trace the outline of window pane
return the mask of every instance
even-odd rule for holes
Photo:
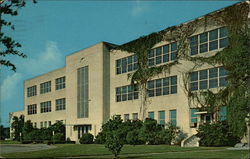
[[[154,119],[154,112],[148,112],[148,117],[152,119]]]
[[[163,62],[168,62],[169,60],[169,54],[165,54],[164,56],[163,54]]]
[[[208,77],[207,72],[207,70],[201,70],[199,76],[200,74],[200,80],[205,79],[209,78]]]
[[[157,88],[156,91],[156,96],[161,96],[162,94],[162,88]]]
[[[163,95],[168,95],[170,93],[169,88],[170,87],[163,87]]]
[[[157,79],[156,82],[156,87],[161,87],[162,85],[162,79]]]
[[[198,82],[192,82],[190,85],[190,87],[191,91],[198,90]]]
[[[208,81],[206,80],[202,81],[200,81],[200,89],[207,89],[208,87]]]
[[[156,56],[158,56],[162,54],[162,47],[158,47],[157,49],[156,47]]]
[[[198,36],[194,36],[190,38],[190,44],[191,46],[198,45]]]
[[[212,40],[218,39],[218,29],[214,30],[209,32],[209,38],[210,42]]]
[[[198,45],[196,46],[192,46],[191,49],[191,55],[195,55],[198,54]]]
[[[228,72],[225,68],[221,67],[219,69],[219,76],[225,76],[229,73]]]
[[[173,51],[177,50],[177,43],[175,42],[176,43],[172,43],[171,46],[171,51]]]
[[[220,38],[225,37],[229,36],[228,35],[228,29],[225,27],[221,28],[220,29]]]
[[[172,76],[171,79],[171,85],[176,85],[177,83],[177,76]]]
[[[218,40],[216,40],[214,41],[209,43],[209,51],[218,49]]]
[[[163,86],[169,86],[169,78],[163,78]]]
[[[209,88],[214,88],[218,87],[218,82],[217,78],[215,79],[209,80]]]
[[[154,57],[154,49],[150,50],[148,53],[148,57],[150,58]]]
[[[228,46],[228,38],[223,38],[225,39],[220,39],[220,48],[224,48]]]
[[[132,56],[129,56],[128,59],[128,64],[131,64],[132,62]]]
[[[213,68],[209,69],[209,78],[214,78],[218,77],[218,68]]]
[[[223,77],[219,79],[219,86],[222,87],[226,86],[227,84],[227,82],[226,77]]]
[[[154,95],[154,90],[148,90],[148,95],[149,97],[153,97]]]
[[[150,81],[148,81],[148,88],[150,89],[154,88],[154,80]]]
[[[167,54],[169,51],[169,45],[165,45],[164,47],[163,45],[163,54]]]
[[[171,86],[171,94],[176,94],[177,92],[177,86]]]
[[[203,53],[208,51],[208,44],[206,43],[201,45],[200,46],[200,53]]]
[[[208,36],[207,32],[200,35],[200,43],[203,43],[208,41]]]
[[[155,64],[154,61],[155,63],[154,58],[152,58],[148,60],[149,64],[147,65],[152,66]]]
[[[162,57],[161,56],[157,56],[156,58],[156,62],[154,63],[158,64],[162,63]]]
[[[198,72],[196,71],[197,72],[192,72],[191,75],[191,81],[197,81],[198,79]]]
[[[174,60],[176,60],[177,56],[177,52],[175,51],[176,52],[172,52],[171,54],[171,58],[172,62]]]

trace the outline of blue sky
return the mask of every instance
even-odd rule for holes
[[[7,57],[16,64],[17,68],[16,72],[11,71],[10,69],[1,67],[0,71],[0,110],[1,124],[8,127],[9,112],[24,110],[24,93],[23,86],[24,80],[53,70],[65,66],[65,56],[72,53],[90,46],[99,42],[104,41],[116,44],[122,44],[153,32],[159,31],[171,26],[180,24],[221,8],[228,6],[237,2],[237,1],[177,1],[132,1],[97,1],[75,0],[60,0],[56,1],[44,0],[38,0],[38,4],[32,4],[29,0],[26,7],[21,9],[17,17],[8,17],[16,26],[16,31],[5,30],[5,32],[23,45],[21,49],[29,58],[23,59],[12,56]]]

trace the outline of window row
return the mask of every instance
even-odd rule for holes
[[[170,110],[169,113],[169,121],[172,125],[176,126],[177,124],[177,112],[175,108],[174,110]],[[158,111],[158,123],[162,125],[165,125],[166,124],[165,120],[166,122],[166,115],[165,111]],[[148,118],[155,119],[155,115],[154,113],[156,112],[152,111],[150,112],[148,112]]]
[[[66,76],[55,79],[55,89],[57,90],[65,88],[66,86],[65,81],[66,83],[65,77]],[[40,94],[42,94],[46,93],[51,92],[51,81],[46,82],[42,83],[40,85]],[[27,90],[27,97],[29,97],[36,96],[37,94],[37,87],[35,84],[34,86],[28,87]]]
[[[148,52],[148,65],[151,66],[157,65],[163,63],[165,63],[176,60],[177,56],[177,42],[176,42],[169,44],[152,49]]]
[[[198,71],[192,72],[190,74],[190,89],[191,91],[207,89],[212,88],[223,87],[227,85],[226,76],[227,78],[228,71],[226,70],[222,67],[214,67],[216,68],[212,68]]]
[[[172,77],[168,77],[154,80],[148,81],[148,96],[150,97],[166,95],[172,94],[176,94],[177,92],[177,76],[170,76]]]
[[[43,121],[45,122],[40,122],[40,128],[47,128],[51,126],[52,125],[51,121]]]
[[[194,55],[207,52],[210,51],[216,50],[220,48],[224,48],[228,46],[228,31],[226,27],[224,27],[210,31],[197,35],[191,37],[190,40],[190,46],[191,50],[190,54],[193,55]]]
[[[133,71],[137,69],[138,67],[138,56],[135,55],[131,55],[133,56],[129,56],[121,59],[116,60],[116,74],[120,74]]]
[[[130,118],[130,114],[124,114],[124,121],[127,121],[131,119],[134,120],[138,120],[138,113],[132,113],[132,118]]]
[[[220,28],[216,29],[206,32],[190,37],[189,42],[190,40],[190,56],[194,55],[224,48],[228,46],[228,30],[225,26]],[[166,63],[171,61],[175,61],[177,58],[177,42],[174,42],[169,44],[152,49],[148,51],[148,66],[154,66],[159,64]],[[138,58],[136,55],[132,55],[134,56],[131,56],[116,60],[116,74],[120,74],[132,71],[137,69],[138,67]]]
[[[139,98],[139,92],[138,85],[126,85],[128,86],[117,87],[116,90],[116,101],[118,102],[137,99]]]
[[[51,111],[51,101],[48,101],[40,103],[40,113],[52,112]],[[56,99],[56,111],[65,110],[66,108],[66,99],[64,98],[60,98],[62,99]],[[38,113],[37,110],[37,104],[31,104],[33,105],[28,105],[27,110],[28,115],[36,114]]]

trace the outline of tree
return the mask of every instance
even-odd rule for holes
[[[13,133],[13,140],[17,140],[19,141],[21,140],[20,136],[20,132],[21,134],[24,126],[24,117],[22,114],[19,118],[15,116],[14,116],[12,120],[13,120],[12,125],[11,123],[11,128],[12,128],[14,132]]]
[[[105,132],[106,139],[105,143],[105,147],[114,154],[115,158],[117,158],[124,144],[124,142],[126,138],[126,136],[124,136],[123,125],[122,120],[120,116],[113,116],[107,123],[102,126],[103,132]]]
[[[12,67],[10,68],[14,71],[16,71],[16,67],[10,60],[6,59],[4,59],[5,56],[10,55],[15,55],[24,58],[28,57],[17,48],[21,48],[21,44],[17,42],[13,39],[5,34],[2,30],[4,27],[9,28],[13,30],[15,30],[15,28],[13,24],[9,21],[3,19],[5,15],[16,16],[18,15],[18,10],[23,7],[25,7],[26,3],[25,0],[1,0],[0,3],[0,44],[1,48],[0,53],[0,65],[2,65],[8,67]],[[37,1],[33,0],[34,3],[37,3],[35,2]]]

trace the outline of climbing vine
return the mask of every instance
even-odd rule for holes
[[[148,104],[147,87],[147,82],[157,75],[170,73],[172,67],[183,63],[184,62],[190,62],[191,68],[186,72],[192,72],[205,65],[212,66],[223,66],[228,71],[227,82],[227,87],[215,90],[205,90],[191,91],[189,88],[189,73],[184,73],[182,74],[184,86],[183,87],[186,94],[189,100],[189,106],[196,107],[201,110],[205,110],[213,114],[214,121],[218,121],[218,112],[221,106],[228,106],[228,121],[233,132],[241,138],[244,134],[246,126],[244,121],[249,109],[247,102],[249,98],[248,82],[249,76],[249,53],[248,42],[249,32],[247,22],[247,16],[249,11],[248,2],[243,2],[226,8],[222,10],[206,15],[203,17],[181,25],[168,28],[168,29],[145,36],[115,48],[112,50],[118,50],[125,51],[129,53],[133,53],[138,56],[138,69],[134,72],[128,74],[128,78],[131,79],[131,84],[138,84],[140,88],[141,101],[140,114],[143,121],[146,116],[146,112]],[[213,56],[190,56],[190,44],[189,37],[202,28],[204,32],[212,26],[226,26],[229,33],[228,37],[229,43],[227,47],[219,51]],[[148,53],[154,46],[162,41],[178,43],[177,51],[178,53],[177,60],[157,66],[148,66]]]

